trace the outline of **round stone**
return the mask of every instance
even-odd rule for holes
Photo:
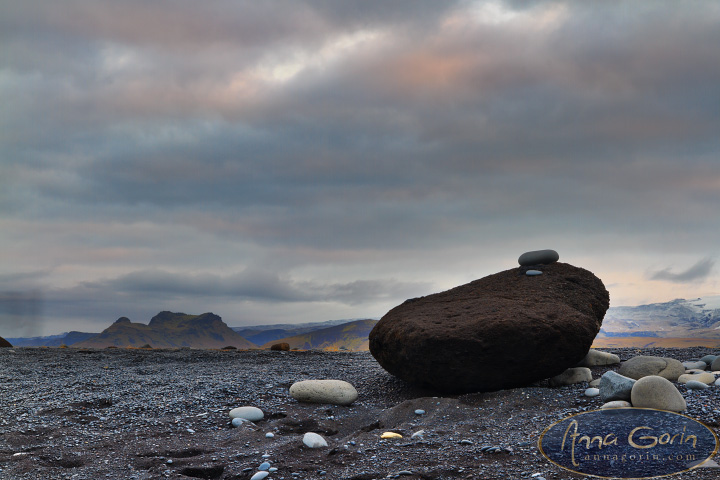
[[[585,396],[589,397],[593,397],[598,396],[600,392],[598,388],[596,388],[590,387],[592,388],[587,388],[584,393]]]
[[[700,390],[709,388],[708,384],[695,380],[688,380],[685,385],[689,389],[696,390]]]
[[[707,355],[700,358],[700,361],[702,361],[706,363],[706,368],[710,367],[715,359],[719,357],[716,355]]]
[[[651,356],[636,356],[622,363],[618,371],[619,374],[636,380],[646,376],[659,376],[676,382],[678,378],[685,373],[685,369],[680,361],[675,359]]]
[[[690,361],[686,362],[682,362],[682,364],[686,370],[690,370],[697,369],[705,370],[708,366],[706,362],[702,361]]]
[[[538,270],[527,270],[525,274],[527,275],[525,276],[535,276],[542,275],[543,272]]]
[[[421,415],[425,414],[425,411],[421,409],[417,409],[413,412],[417,415]]]
[[[614,400],[616,401],[611,401],[604,404],[599,408],[604,409],[625,408],[629,408],[633,406],[628,401],[620,400]]]
[[[251,406],[244,406],[242,407],[238,407],[233,409],[229,412],[229,416],[234,419],[239,418],[248,420],[254,422],[264,419],[264,414],[261,409]]]
[[[316,433],[312,432],[305,433],[303,438],[303,442],[307,447],[312,448],[320,448],[327,447],[328,445],[325,439],[320,435]]]
[[[675,386],[668,379],[655,375],[651,375],[640,378],[634,385],[631,394],[631,402],[634,408],[650,408],[678,412],[684,411],[688,408],[685,400]]]
[[[274,434],[271,432],[269,432],[265,434],[265,437],[268,438],[274,438]]]
[[[531,251],[523,253],[519,258],[518,263],[522,266],[528,266],[544,264],[549,264],[557,262],[559,259],[559,254],[553,250],[547,249],[545,250]]]
[[[592,349],[588,351],[588,352],[584,359],[579,362],[576,366],[581,367],[588,367],[609,365],[614,364],[619,364],[621,359],[617,355]]]
[[[706,372],[703,372],[695,374],[684,374],[679,377],[677,381],[680,383],[687,383],[690,381],[695,381],[704,383],[707,385],[714,383],[716,379],[712,373]]]
[[[358,394],[355,388],[350,383],[340,380],[304,380],[293,384],[289,391],[291,396],[295,399],[301,402],[318,403],[322,403],[338,405],[349,405],[358,398]]]
[[[265,471],[269,470],[270,466],[271,466],[269,462],[263,462],[258,468],[258,470]]]

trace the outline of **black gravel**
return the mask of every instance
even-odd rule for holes
[[[408,386],[385,372],[368,353],[242,351],[8,348],[0,350],[0,479],[128,479],[183,478],[249,479],[265,459],[277,469],[267,479],[343,479],[364,480],[388,478],[419,479],[531,478],[536,473],[547,479],[585,478],[562,469],[543,459],[537,448],[537,438],[548,425],[570,414],[600,408],[601,399],[584,397],[585,384],[549,389],[546,380],[525,388],[454,396]],[[349,407],[297,403],[287,392],[293,382],[315,378],[336,378],[351,382],[359,392],[359,400]],[[687,415],[705,423],[717,433],[720,422],[720,386],[693,392],[678,384],[688,404]],[[685,361],[720,351],[709,349],[623,349],[602,349],[617,354],[623,361],[637,355],[667,356]],[[257,406],[265,412],[265,420],[231,429],[228,410],[243,405]],[[309,430],[325,436],[330,447],[312,450],[302,445],[302,435]],[[672,478],[718,479],[720,469],[702,468]],[[402,440],[380,440],[383,431],[400,432]],[[592,368],[594,379],[601,375],[613,366]],[[420,438],[409,438],[420,429],[426,433]],[[427,412],[416,416],[416,408]]]

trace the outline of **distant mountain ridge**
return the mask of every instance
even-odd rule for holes
[[[244,338],[225,324],[220,317],[212,313],[205,313],[201,315],[190,315],[165,311],[153,317],[147,325],[139,323],[133,323],[127,317],[122,317],[101,333],[90,338],[73,344],[74,347],[82,347],[101,348],[110,346],[121,347],[140,347],[146,345],[156,348],[190,347],[195,348],[222,348],[226,346],[233,346],[240,349],[258,348],[257,346]]]
[[[281,342],[288,343],[291,349],[295,348],[306,350],[312,349],[358,351],[362,351],[369,350],[369,343],[368,336],[373,327],[377,324],[378,320],[365,319],[328,327],[302,334],[273,340],[263,345],[263,348],[269,348],[272,344]]]

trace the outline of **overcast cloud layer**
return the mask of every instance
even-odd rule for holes
[[[554,247],[563,261],[591,270],[605,282],[615,307],[720,293],[715,263],[720,235],[720,4],[702,1],[610,2],[258,1],[23,0],[0,5],[0,336],[47,334],[70,330],[99,331],[121,315],[145,323],[159,310],[218,313],[230,325],[378,317],[407,298],[443,290],[513,266],[523,251]]]

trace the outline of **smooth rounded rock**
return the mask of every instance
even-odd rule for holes
[[[249,479],[252,480],[261,480],[266,478],[269,474],[269,472],[265,471],[260,471],[256,473]]]
[[[620,359],[617,355],[606,352],[599,351],[591,348],[583,359],[575,366],[582,367],[588,367],[609,365],[616,364],[620,364]]]
[[[666,378],[654,375],[641,377],[632,388],[631,397],[631,402],[634,408],[651,408],[669,411],[680,412],[687,409],[687,405],[685,400],[675,386]]]
[[[551,264],[557,262],[559,259],[559,254],[554,250],[547,249],[545,250],[541,250],[525,252],[518,259],[519,266],[528,266],[546,264]]]
[[[304,380],[293,384],[290,388],[289,392],[292,397],[300,402],[317,403],[322,403],[338,405],[349,405],[355,401],[358,397],[357,391],[350,383],[340,380]]]
[[[258,470],[263,471],[268,471],[271,466],[272,465],[268,462],[264,462],[259,465]]]
[[[709,385],[715,382],[716,378],[712,373],[706,372],[694,374],[685,374],[681,375],[678,379],[678,383],[687,383],[690,381],[696,381],[704,383],[707,385]]]
[[[535,276],[542,275],[543,272],[538,270],[528,270],[525,272],[526,276]]]
[[[605,403],[599,408],[604,409],[624,408],[628,408],[632,407],[631,403],[627,401],[621,400],[616,400]]]
[[[706,355],[699,359],[707,364],[705,368],[707,368],[711,366],[714,360],[718,358],[718,355],[714,355],[710,354],[711,355]]]
[[[631,396],[631,392],[636,380],[619,374],[611,370],[604,374],[600,379],[599,389],[601,398],[605,403],[613,400],[630,400]]]
[[[305,433],[303,438],[303,442],[307,447],[312,448],[320,448],[327,447],[328,445],[325,439],[320,435],[316,433],[312,432]]]
[[[585,367],[573,367],[567,369],[562,373],[554,377],[550,378],[549,382],[552,387],[559,386],[569,385],[592,381],[592,375],[590,369]]]
[[[688,389],[695,390],[703,390],[709,388],[709,385],[703,382],[695,380],[690,380],[685,383],[685,384]]]
[[[617,372],[624,376],[635,379],[640,379],[646,376],[659,376],[675,382],[678,378],[685,373],[685,369],[680,361],[670,358],[651,356],[636,356],[622,363]]]
[[[425,410],[419,409],[417,409],[413,412],[417,415],[421,415],[425,414]]]
[[[720,357],[716,357],[712,362],[710,366],[710,370],[715,371],[720,370]]]
[[[584,393],[585,396],[588,397],[593,397],[598,396],[600,392],[598,388],[590,387],[592,388],[587,388]]]
[[[686,370],[690,370],[697,369],[705,370],[707,368],[707,364],[703,361],[690,361],[686,362],[682,362],[682,364]]]
[[[718,378],[714,383],[714,385],[719,386],[720,386],[720,378]]]
[[[609,303],[609,295],[601,280],[587,270],[558,262],[543,266],[543,275],[529,279],[522,267],[491,275],[447,291],[409,300],[389,311],[375,326],[369,335],[369,348],[372,355],[385,370],[408,383],[450,393],[489,391],[526,386],[543,379],[558,375],[584,358],[599,330]],[[503,368],[491,368],[494,364]]]
[[[590,388],[591,387],[598,388],[601,380],[601,378],[598,378],[593,380],[588,384]]]
[[[402,435],[395,432],[385,432],[381,434],[380,438],[383,439],[398,439],[403,438]]]
[[[245,419],[254,422],[264,419],[264,414],[261,409],[251,406],[244,406],[242,407],[238,407],[233,409],[229,412],[229,416],[234,419],[237,418]]]

